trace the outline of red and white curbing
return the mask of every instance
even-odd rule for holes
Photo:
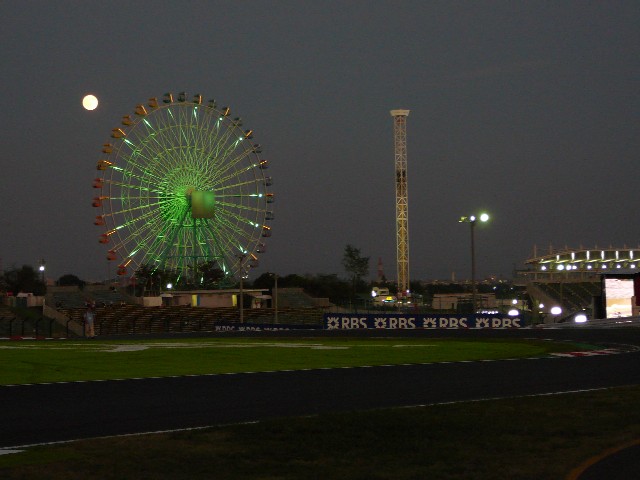
[[[585,357],[592,356],[609,355],[622,353],[622,351],[618,349],[611,348],[609,349],[594,350],[584,351],[568,352],[558,353],[551,353],[555,356],[566,357]]]

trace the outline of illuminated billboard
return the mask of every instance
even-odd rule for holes
[[[636,305],[636,293],[640,286],[640,278],[636,275],[604,275],[602,284],[603,296],[606,318],[630,317],[634,315],[634,308]]]

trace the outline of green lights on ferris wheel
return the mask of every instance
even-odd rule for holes
[[[135,109],[136,117],[124,116],[121,127],[111,130],[116,145],[104,144],[102,151],[109,156],[97,164],[102,177],[94,181],[94,187],[101,189],[100,195],[94,198],[94,206],[103,210],[97,225],[106,225],[110,234],[101,236],[101,242],[113,234],[114,238],[108,256],[110,260],[122,259],[117,271],[122,275],[134,274],[135,268],[153,262],[159,268],[171,269],[183,275],[193,272],[197,261],[215,261],[224,272],[233,273],[236,269],[233,251],[239,248],[252,259],[251,266],[257,266],[257,258],[254,253],[263,253],[262,237],[270,236],[270,227],[264,222],[273,219],[273,212],[267,210],[267,203],[273,203],[273,195],[265,189],[271,185],[271,177],[264,177],[263,171],[269,164],[259,158],[261,146],[244,141],[253,137],[253,130],[239,130],[242,123],[239,117],[231,120],[229,106],[218,110],[213,99],[202,108],[202,95],[195,95],[193,102],[186,101],[186,93],[181,92],[176,103],[172,94],[166,94],[161,105],[156,98],[149,99],[149,110],[140,104]],[[203,204],[193,203],[193,191],[202,192],[209,199]],[[240,245],[230,252],[232,244]],[[118,142],[128,148],[120,149]]]

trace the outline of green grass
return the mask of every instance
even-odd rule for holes
[[[608,412],[633,410],[640,400],[640,390],[630,389],[566,397],[519,399],[278,420],[178,433],[88,440],[53,446],[31,448],[22,453],[0,456],[0,478],[82,479],[86,478],[131,479],[255,478],[260,479],[336,478],[353,479],[450,479],[557,478],[587,455],[637,435],[639,422],[636,411],[622,422],[601,415],[601,408]],[[8,384],[192,374],[489,359],[533,357],[561,351],[587,349],[592,346],[536,340],[465,340],[410,338],[352,339],[336,338],[270,339],[211,338],[186,340],[0,342],[0,384]],[[577,435],[582,439],[577,444],[567,437]]]
[[[38,341],[0,342],[0,385],[85,380],[93,380],[256,371],[263,371],[391,364],[424,363],[450,361],[534,357],[560,351],[585,349],[589,346],[538,340],[465,340],[408,338],[379,338],[355,339],[333,338],[274,339],[244,339],[212,338],[206,339],[122,341]]]
[[[249,479],[272,480],[350,479],[527,480],[562,479],[588,459],[605,450],[640,438],[640,387],[626,387],[585,393],[463,403],[415,408],[395,409],[278,420],[184,432],[81,441],[67,444],[31,448],[22,453],[0,456],[0,479],[18,479],[83,480],[88,478],[113,479]]]

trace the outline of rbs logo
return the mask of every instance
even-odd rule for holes
[[[327,329],[351,329],[368,328],[367,323],[366,317],[327,317]]]
[[[377,329],[493,329],[516,328],[522,327],[520,318],[492,316],[488,317],[471,315],[467,316],[447,315],[417,317],[407,317],[396,315],[374,314],[348,314],[344,315],[324,314],[325,328],[330,330]]]
[[[416,327],[415,318],[412,317],[408,318],[402,317],[390,317],[386,318],[382,317],[375,317],[375,329],[415,329]]]

